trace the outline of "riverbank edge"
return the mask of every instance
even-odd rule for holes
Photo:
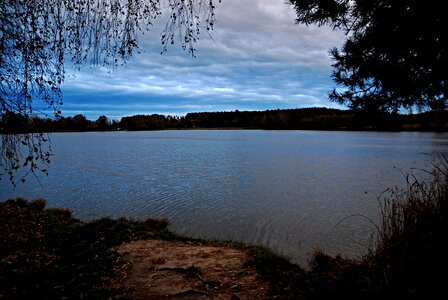
[[[314,276],[310,271],[292,263],[286,258],[278,255],[262,247],[231,241],[208,241],[183,237],[170,232],[167,228],[169,221],[150,218],[143,221],[133,221],[125,218],[113,219],[102,219],[89,222],[83,222],[73,217],[69,210],[62,208],[46,208],[46,201],[41,199],[32,201],[20,198],[0,203],[0,297],[5,299],[44,298],[122,298],[125,291],[115,290],[110,283],[119,276],[117,271],[122,261],[115,248],[121,244],[144,239],[153,239],[176,242],[183,242],[196,246],[230,247],[248,252],[250,258],[244,263],[257,269],[259,276],[269,284],[268,298],[289,299],[310,298],[309,280]],[[316,255],[320,260],[324,257],[338,264],[355,264],[351,261],[340,257],[332,258],[321,253]]]
[[[424,289],[422,294],[414,292],[407,284],[405,289],[389,284],[387,276],[384,272],[384,265],[379,265],[367,257],[355,259],[344,258],[340,255],[330,256],[317,250],[310,259],[309,265],[305,267],[292,263],[287,259],[264,248],[232,241],[210,241],[186,238],[170,232],[167,228],[170,221],[150,218],[142,221],[135,221],[124,218],[114,219],[101,219],[89,222],[83,222],[73,217],[69,210],[62,208],[46,208],[46,201],[42,199],[31,201],[19,198],[0,203],[0,299],[29,299],[33,298],[58,299],[66,298],[71,299],[126,299],[126,292],[115,288],[111,283],[121,275],[119,271],[123,262],[121,255],[117,251],[117,246],[134,241],[150,239],[187,243],[196,246],[230,247],[248,252],[250,258],[244,263],[256,269],[260,278],[269,284],[267,299],[316,299],[341,298],[348,299],[409,298],[414,298],[419,295],[430,296],[431,290]]]

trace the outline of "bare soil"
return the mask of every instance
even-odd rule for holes
[[[118,252],[122,255],[123,261],[122,266],[118,271],[119,276],[115,284],[115,288],[122,290],[124,295],[132,299],[224,299],[228,300],[247,299],[266,299],[268,284],[258,277],[255,269],[244,264],[250,257],[246,251],[229,247],[217,247],[177,241],[147,240],[140,240],[118,246]]]

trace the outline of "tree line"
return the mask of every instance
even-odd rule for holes
[[[112,131],[123,130],[128,131],[151,130],[184,129],[251,129],[286,130],[360,130],[401,131],[405,130],[426,131],[446,131],[448,127],[448,111],[431,111],[415,114],[377,113],[373,114],[352,110],[344,110],[325,108],[303,108],[299,109],[283,109],[260,111],[241,111],[205,112],[189,113],[184,116],[174,116],[158,114],[126,116],[118,120],[111,119],[104,115],[99,116],[96,120],[90,120],[80,113],[72,117],[42,118],[36,117],[29,119],[15,113],[3,114],[0,118],[0,133],[58,132],[83,131]]]

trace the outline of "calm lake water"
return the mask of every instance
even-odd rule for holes
[[[5,179],[0,182],[0,200],[21,196],[29,199],[46,198],[50,207],[69,207],[76,217],[84,220],[124,216],[135,219],[143,219],[149,216],[169,218],[172,222],[171,230],[184,235],[212,239],[231,239],[266,246],[301,263],[305,263],[313,249],[322,249],[332,254],[337,252],[352,256],[362,254],[375,227],[364,218],[350,215],[361,214],[375,221],[379,218],[377,195],[390,186],[405,184],[402,172],[431,160],[425,153],[436,151],[448,154],[448,133],[386,133],[364,132],[278,131],[204,131],[119,132],[95,133],[58,133],[50,135],[54,154],[48,176],[40,176],[41,185],[32,177],[14,190]]]

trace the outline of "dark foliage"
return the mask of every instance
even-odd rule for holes
[[[103,131],[126,130],[132,131],[143,130],[190,129],[205,129],[209,128],[230,129],[251,129],[288,130],[292,129],[309,130],[384,130],[446,131],[448,127],[448,111],[434,111],[413,115],[405,115],[386,113],[368,113],[364,111],[356,111],[321,108],[305,108],[301,109],[271,110],[265,111],[242,111],[189,113],[184,117],[154,114],[150,115],[139,115],[124,117],[119,121],[114,120],[110,121],[105,115],[101,116],[95,121],[88,120],[84,115],[78,115],[71,117],[60,117],[56,119],[44,119],[34,118],[30,121],[26,121],[21,115],[9,114],[0,120],[0,131],[10,127],[1,127],[6,122],[15,123],[14,133],[31,133],[66,131]]]
[[[120,128],[127,130],[153,130],[174,129],[178,129],[182,128],[184,123],[183,118],[174,116],[167,116],[156,114],[150,115],[138,115],[127,117],[123,117],[120,122]]]
[[[448,276],[445,270],[448,266],[447,247],[445,240],[448,233],[448,157],[435,153],[429,170],[419,170],[431,177],[427,180],[418,180],[414,174],[406,175],[407,185],[404,189],[398,187],[389,189],[383,194],[382,211],[382,221],[376,247],[366,259],[373,262],[383,275],[385,284],[403,295],[421,298],[433,298],[445,292],[445,288],[448,283]]]
[[[330,94],[331,100],[348,105],[351,109],[386,112],[397,111],[401,108],[414,108],[440,110],[446,109],[448,93],[448,55],[447,51],[448,39],[448,8],[443,2],[434,0],[425,1],[411,0],[364,1],[334,0],[290,0],[296,9],[297,22],[307,24],[327,25],[347,31],[347,38],[342,48],[330,50],[334,60],[333,80],[343,89],[335,89]]]
[[[261,277],[268,281],[270,287],[268,296],[274,299],[303,299],[303,293],[307,283],[307,276],[306,271],[298,266],[293,264],[287,259],[277,255],[263,248],[257,247],[252,247],[250,251],[252,258],[247,264],[256,268],[260,274]]]
[[[192,128],[244,128],[249,129],[253,128],[260,129],[340,129],[348,126],[348,121],[352,114],[351,112],[325,108],[305,108],[301,109],[270,110],[264,111],[250,111],[216,112],[190,113],[186,115],[185,120],[187,127]]]

